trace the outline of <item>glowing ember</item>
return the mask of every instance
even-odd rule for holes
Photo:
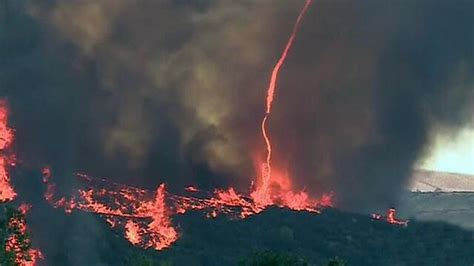
[[[279,59],[273,69],[267,91],[265,116],[262,121],[261,126],[262,133],[266,146],[267,155],[266,160],[262,167],[261,179],[260,182],[252,194],[252,197],[256,203],[265,206],[272,204],[274,202],[271,194],[270,187],[274,181],[272,175],[272,168],[271,164],[272,152],[272,146],[269,135],[267,131],[267,122],[270,115],[277,81],[280,69],[285,61],[289,51],[292,46],[300,25],[302,19],[312,1],[313,0],[307,0],[297,19],[292,32],[286,45]],[[301,200],[301,196],[300,198],[295,200]]]
[[[385,220],[387,223],[394,224],[402,225],[407,226],[408,224],[408,220],[400,220],[396,218],[396,210],[395,208],[391,208],[387,210],[387,213],[385,217],[382,215],[375,213],[370,216],[375,220]]]
[[[189,186],[184,189],[188,192],[199,192],[199,188],[198,190],[197,188],[193,186]]]
[[[51,170],[48,166],[44,166],[42,170],[43,180],[44,184],[45,182],[46,184],[51,176]]]

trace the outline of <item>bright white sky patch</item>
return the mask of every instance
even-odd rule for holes
[[[430,154],[425,159],[420,162],[418,167],[422,169],[437,171],[450,172],[457,173],[474,174],[474,130],[462,130],[459,135],[453,137],[449,136],[438,135],[434,138],[433,147]]]

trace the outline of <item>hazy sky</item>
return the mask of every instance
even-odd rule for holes
[[[424,169],[459,173],[474,174],[474,129],[465,129],[460,131],[457,135],[438,133],[433,139],[432,149],[429,156],[425,159],[420,160],[419,167]]]

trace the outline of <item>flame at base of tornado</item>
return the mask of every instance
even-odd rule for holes
[[[291,184],[291,179],[285,176],[276,175],[272,169],[272,145],[267,126],[269,118],[271,114],[272,106],[275,96],[275,92],[280,70],[285,61],[296,37],[299,27],[304,16],[313,0],[306,0],[305,4],[301,10],[293,27],[292,31],[284,49],[278,60],[273,68],[267,90],[267,95],[265,101],[265,114],[261,123],[261,130],[266,148],[266,158],[261,169],[261,177],[257,185],[251,195],[254,201],[262,206],[266,206],[274,204],[281,204],[288,207],[292,207],[298,209],[303,209],[307,208],[306,206],[315,205],[305,192],[294,193],[291,187],[287,185],[282,188],[281,183],[283,182]],[[277,185],[277,190],[274,189],[275,185]]]
[[[292,180],[288,174],[282,174],[274,169],[271,179],[267,180],[267,183],[263,184],[257,184],[250,194],[251,198],[259,205],[263,207],[274,205],[300,211],[317,211],[317,207],[328,207],[333,206],[334,193],[324,193],[318,198],[313,197],[304,190],[295,190]]]

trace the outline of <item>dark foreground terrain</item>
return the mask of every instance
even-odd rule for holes
[[[42,249],[48,259],[48,265],[176,265],[236,265],[240,261],[253,256],[254,252],[271,251],[280,254],[289,254],[305,260],[311,265],[326,265],[329,259],[339,257],[346,261],[348,265],[465,265],[472,266],[474,262],[474,233],[457,227],[439,222],[421,222],[411,221],[408,227],[391,225],[381,221],[373,221],[368,216],[346,213],[333,209],[327,209],[320,215],[303,212],[296,212],[285,209],[271,208],[260,214],[243,220],[230,220],[224,216],[213,219],[204,218],[202,213],[191,213],[173,218],[181,233],[181,237],[170,249],[160,252],[150,250],[144,251],[129,244],[121,237],[121,233],[112,230],[98,217],[85,213],[74,213],[63,218],[61,222],[55,221],[56,230],[47,234],[39,232],[36,238],[48,238],[48,242]],[[51,224],[43,221],[43,226]]]

